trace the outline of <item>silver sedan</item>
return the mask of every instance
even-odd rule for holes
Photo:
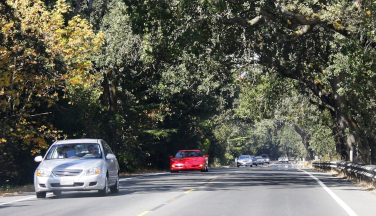
[[[251,168],[253,164],[253,157],[252,157],[249,155],[240,155],[237,162],[237,167],[241,166],[245,166],[249,165]]]
[[[100,196],[105,196],[109,190],[113,193],[119,193],[119,167],[117,159],[106,142],[100,139],[73,139],[69,140],[62,140],[54,142],[48,150],[44,158],[38,155],[35,159],[36,162],[41,162],[34,173],[34,185],[37,198],[46,198],[46,192],[52,192],[57,196],[61,195],[62,191],[74,191],[97,190]]]
[[[256,157],[256,163],[259,164],[264,165],[265,160],[263,159],[265,158],[260,157]]]

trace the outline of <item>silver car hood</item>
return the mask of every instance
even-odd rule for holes
[[[87,169],[93,167],[99,167],[102,165],[103,159],[54,159],[52,160],[46,160],[42,161],[40,165],[39,164],[38,169],[46,169],[51,171],[56,170],[77,169]]]

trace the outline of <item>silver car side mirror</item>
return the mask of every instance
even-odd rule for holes
[[[106,159],[111,160],[115,159],[117,157],[113,154],[110,153],[106,155]]]
[[[36,156],[34,160],[36,162],[41,162],[43,159],[43,157],[41,156]]]

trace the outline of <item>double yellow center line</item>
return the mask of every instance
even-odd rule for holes
[[[143,216],[151,212],[149,211],[144,211],[144,212],[136,216]]]
[[[196,189],[191,189],[185,192],[183,193],[186,194],[187,194],[195,190]]]

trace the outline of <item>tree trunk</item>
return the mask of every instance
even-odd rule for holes
[[[310,147],[309,149],[310,143],[309,145],[310,140],[310,136],[304,129],[299,127],[295,124],[293,124],[293,127],[297,133],[301,136],[303,145],[304,145],[310,160],[313,160],[314,158],[314,153]]]
[[[360,151],[357,151],[355,155],[355,150],[360,150],[355,148],[361,145],[359,137],[357,135],[358,129],[355,123],[351,119],[351,115],[348,111],[346,102],[343,98],[338,92],[341,79],[339,76],[335,76],[331,82],[331,84],[333,91],[333,103],[335,111],[335,116],[332,116],[336,123],[336,125],[338,140],[336,147],[337,153],[341,154],[341,159],[348,161],[351,159],[351,153],[357,157],[357,162],[363,162],[364,158],[357,153]]]
[[[83,0],[76,0],[75,3],[75,8],[73,14],[73,16],[76,16],[77,15],[79,11],[81,6],[81,1]]]
[[[103,91],[102,96],[101,94],[102,104],[105,106],[107,106],[108,110],[114,113],[117,113],[117,102],[116,87],[115,85],[110,83],[111,75],[109,74],[104,74],[104,78],[102,83]],[[116,79],[115,82],[116,84]]]

